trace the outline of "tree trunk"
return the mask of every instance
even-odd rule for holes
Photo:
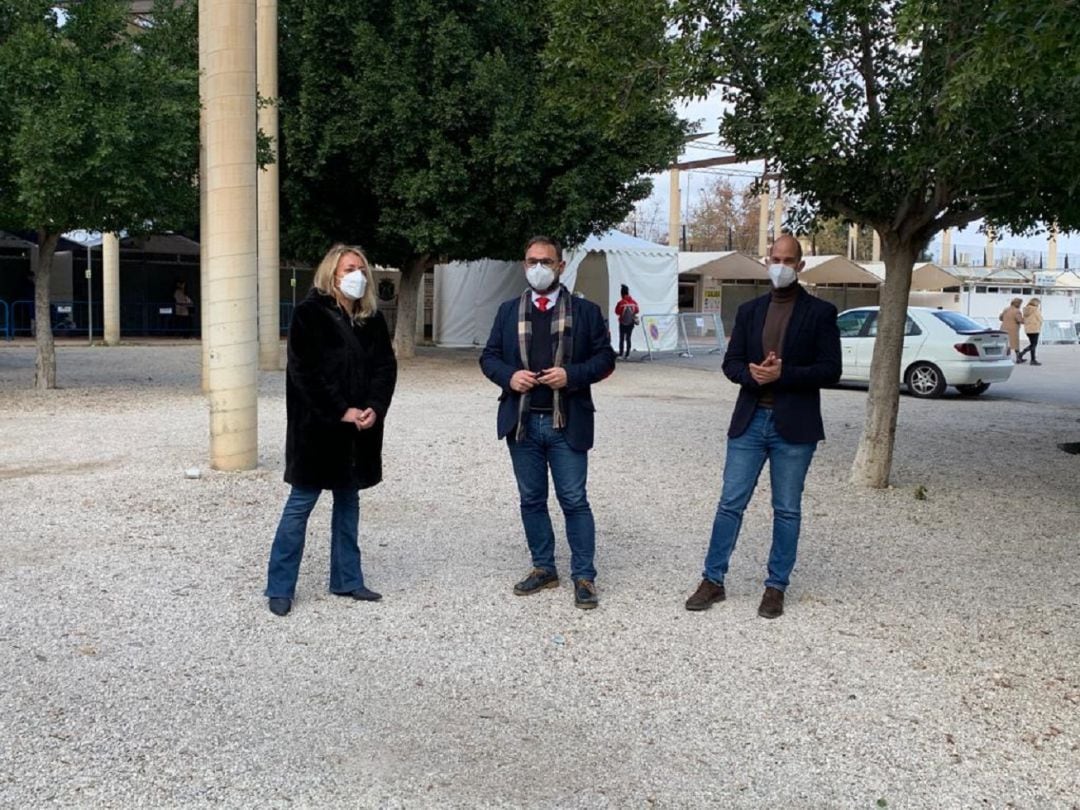
[[[37,265],[34,272],[35,296],[35,335],[36,351],[35,374],[35,387],[39,389],[56,389],[56,364],[55,347],[51,324],[51,279],[53,259],[60,235],[39,230],[38,235],[39,248]]]
[[[912,272],[918,247],[901,241],[893,234],[888,234],[883,241],[886,272],[880,305],[877,336],[872,361],[864,427],[852,468],[851,482],[861,486],[884,489],[888,484],[894,446],[899,400],[900,368]]]
[[[415,354],[416,315],[419,288],[425,272],[431,263],[431,257],[427,254],[412,258],[402,268],[398,294],[394,340],[394,350],[398,359],[413,358]]]

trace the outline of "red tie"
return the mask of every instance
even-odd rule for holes
[[[540,311],[545,312],[548,306],[549,302],[549,298],[541,296],[537,300],[537,306]]]

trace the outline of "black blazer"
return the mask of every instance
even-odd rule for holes
[[[360,324],[352,324],[331,297],[313,289],[295,309],[289,329],[286,381],[287,427],[285,481],[296,486],[323,489],[363,489],[379,483],[382,476],[381,455],[384,422],[395,388],[397,367],[385,320],[379,311]],[[377,415],[375,425],[361,432],[352,424],[339,421],[349,407],[374,409]]]
[[[563,363],[567,376],[567,387],[562,391],[566,417],[565,438],[571,449],[584,452],[593,446],[595,407],[591,397],[590,385],[611,374],[615,365],[615,355],[600,308],[592,302],[572,295],[564,288],[559,295],[570,295],[573,322],[571,355]],[[501,388],[497,420],[497,436],[502,438],[512,435],[517,426],[520,395],[510,389],[510,380],[515,372],[525,367],[520,356],[518,336],[518,297],[500,304],[488,341],[480,356],[480,365],[484,374]]]
[[[772,384],[774,400],[773,410],[777,432],[787,441],[797,443],[815,442],[825,439],[820,408],[820,388],[837,383],[841,375],[842,361],[836,307],[830,303],[809,294],[800,286],[786,331],[781,353],[782,369],[780,378]],[[770,292],[739,306],[723,363],[723,371],[728,378],[741,386],[728,433],[729,438],[739,437],[747,429],[755,411],[761,388],[752,378],[748,367],[750,363],[760,364],[765,356],[762,341],[764,323],[771,296]]]

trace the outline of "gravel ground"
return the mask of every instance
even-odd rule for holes
[[[756,616],[770,528],[767,491],[751,502],[728,582],[728,601],[702,614],[687,613],[681,603],[696,585],[719,489],[726,427],[737,389],[715,373],[656,363],[628,363],[594,390],[600,414],[589,489],[598,525],[599,610],[575,610],[569,584],[524,599],[509,588],[528,568],[508,454],[494,436],[496,391],[478,371],[474,352],[429,350],[403,367],[387,429],[384,484],[362,495],[362,546],[368,583],[386,596],[381,604],[354,603],[327,595],[329,497],[316,508],[293,614],[272,617],[261,594],[269,543],[288,489],[281,480],[284,427],[283,374],[260,374],[260,468],[232,475],[208,470],[208,418],[195,345],[59,348],[59,391],[31,391],[33,349],[25,344],[0,349],[0,805],[314,807],[1080,807],[1080,563],[1077,552],[1079,458],[1057,450],[1058,442],[1080,440],[1076,409],[1011,401],[902,399],[892,489],[860,492],[847,483],[867,396],[857,389],[824,392],[827,435],[807,479],[802,547],[783,618],[769,623]]]

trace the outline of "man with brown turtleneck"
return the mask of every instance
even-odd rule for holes
[[[769,461],[773,514],[772,542],[764,593],[757,612],[764,618],[774,619],[783,614],[784,596],[795,561],[801,521],[801,499],[805,478],[818,442],[824,438],[819,389],[839,381],[842,365],[836,307],[807,293],[796,280],[803,267],[801,247],[795,238],[785,234],[774,242],[769,255],[769,274],[773,290],[740,306],[723,363],[724,374],[741,387],[729,428],[722,492],[715,515],[702,581],[685,606],[692,611],[705,610],[726,597],[724,580],[745,512],[765,462]]]

